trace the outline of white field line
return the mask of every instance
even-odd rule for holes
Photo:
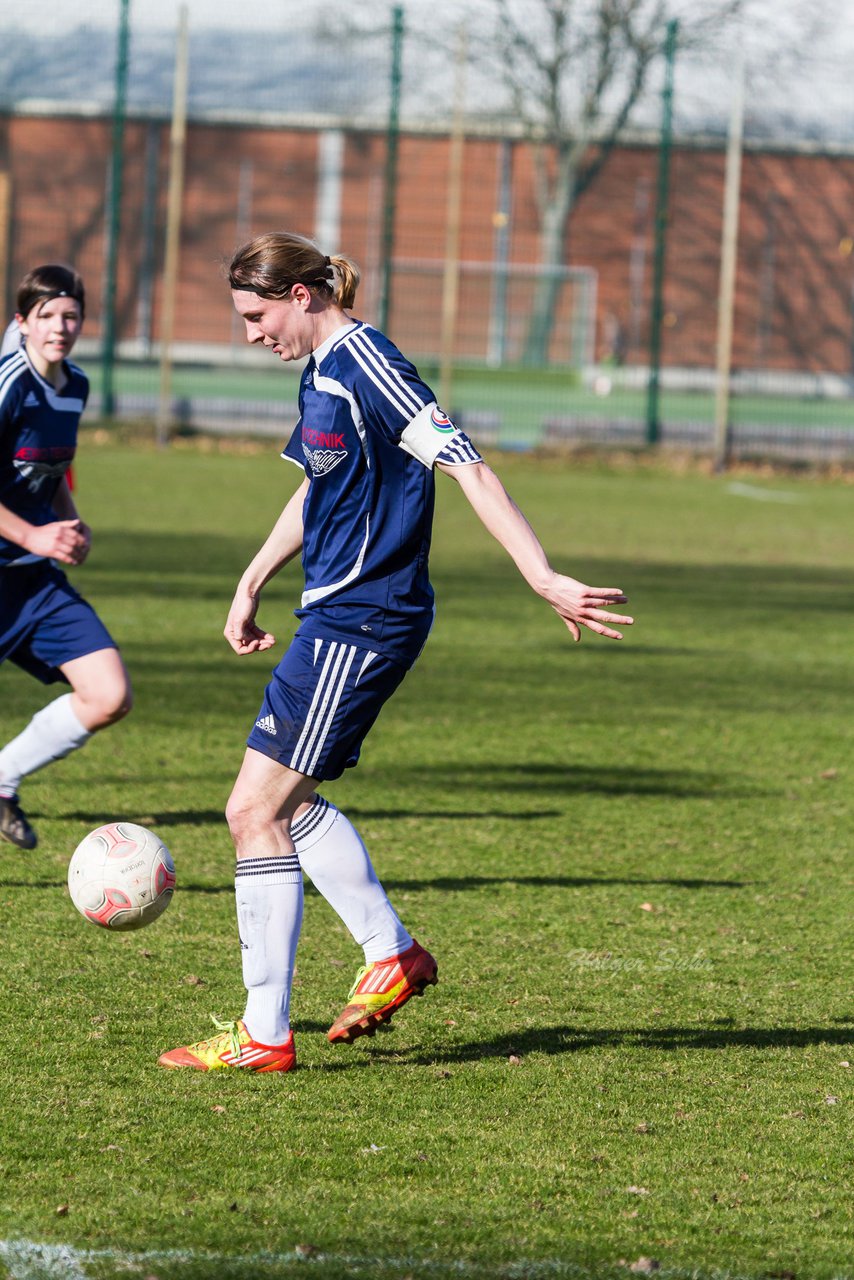
[[[767,489],[740,482],[734,481],[727,485],[726,492],[733,496],[738,496],[758,501],[788,504],[796,504],[801,503],[805,500],[802,495],[788,491]]]
[[[355,1274],[376,1275],[382,1270],[415,1276],[462,1277],[482,1275],[490,1270],[497,1271],[508,1280],[549,1280],[566,1277],[570,1280],[594,1280],[596,1274],[625,1272],[627,1280],[635,1273],[631,1269],[632,1258],[622,1259],[595,1271],[576,1263],[562,1260],[521,1261],[493,1266],[433,1258],[348,1256],[319,1252],[308,1255],[300,1249],[278,1254],[267,1252],[250,1255],[236,1256],[189,1250],[158,1250],[135,1252],[116,1249],[77,1249],[68,1245],[55,1245],[20,1239],[0,1241],[0,1265],[5,1267],[10,1280],[89,1280],[87,1264],[113,1264],[119,1273],[139,1271],[152,1266],[185,1265],[208,1266],[212,1280],[222,1273],[220,1268],[232,1267],[248,1275],[265,1276],[272,1267],[294,1265],[306,1268],[307,1277],[315,1267],[321,1271],[326,1264],[352,1268]],[[673,1268],[663,1265],[651,1272],[658,1280],[756,1280],[752,1277],[718,1269]],[[852,1274],[840,1271],[836,1280],[850,1280]]]

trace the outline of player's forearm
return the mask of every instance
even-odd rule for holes
[[[303,542],[303,507],[307,485],[307,481],[293,496],[284,509],[267,539],[241,577],[241,586],[254,596],[291,560],[300,552]]]
[[[36,527],[17,515],[4,505],[0,503],[0,535],[19,546],[26,548],[28,537]]]
[[[497,476],[484,462],[469,466],[462,466],[448,470],[460,484],[466,497],[486,529],[508,553],[527,582],[537,594],[544,595],[554,576],[554,572],[534,531]]]
[[[63,520],[80,518],[72,495],[68,485],[67,477],[63,477],[54,497],[52,505],[58,519]]]

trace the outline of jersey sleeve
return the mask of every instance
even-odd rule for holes
[[[434,460],[452,466],[468,465],[482,462],[483,458],[473,443],[464,431],[458,429]]]
[[[305,472],[305,459],[302,444],[302,419],[300,418],[290,438],[280,456],[284,459],[293,463]]]
[[[14,425],[23,398],[24,380],[22,376],[24,369],[22,365],[13,357],[12,361],[4,359],[0,366],[0,438]]]

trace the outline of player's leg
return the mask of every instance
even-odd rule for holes
[[[268,1045],[282,1043],[290,1033],[289,1011],[292,980],[303,909],[303,885],[301,869],[288,831],[293,814],[317,783],[249,747],[225,811],[236,850],[235,892],[244,981],[248,996],[243,1020],[252,1039]]]
[[[363,951],[366,965],[406,951],[412,944],[412,938],[397,914],[377,876],[367,849],[359,833],[347,817],[325,798],[315,795],[307,806],[302,807],[292,823],[290,832],[302,869],[309,877],[317,890],[333,908]]]
[[[291,986],[303,907],[302,873],[288,831],[293,813],[316,786],[316,782],[249,747],[227,805],[226,814],[236,851],[235,892],[244,984],[248,995],[243,1018],[234,1023],[218,1024],[219,1036],[160,1055],[160,1065],[208,1070],[234,1066],[262,1073],[291,1070],[295,1065],[295,1052],[289,1018]]]
[[[377,876],[364,843],[351,822],[325,799],[316,796],[297,812],[289,830],[302,867],[318,891],[329,902],[364,951],[365,965],[358,975],[348,1003],[331,1028],[329,1039],[348,1041],[373,1031],[414,995],[436,980],[436,962],[411,936],[396,913]],[[358,761],[361,745],[384,703],[399,685],[404,673],[398,665],[352,645],[317,641],[315,666],[330,662],[330,676],[323,688],[328,695],[321,727],[316,725],[318,746],[308,746],[313,770],[324,779],[333,779]],[[279,725],[274,695],[259,718],[259,734]]]
[[[122,717],[130,707],[130,684],[112,637],[91,606],[73,588],[63,573],[48,561],[34,566],[7,571],[0,576],[0,657],[9,658],[46,685],[61,680],[71,683],[72,693],[60,697],[36,714],[23,731],[0,751],[0,833],[20,847],[33,849],[38,841],[18,803],[17,792],[22,779],[82,746],[95,730]]]
[[[96,731],[122,718],[130,709],[132,698],[129,679],[120,655],[113,646],[56,665],[73,690],[51,702],[35,714],[23,731],[0,751],[0,833],[23,849],[36,847],[36,836],[19,805],[17,797],[20,785],[25,778],[83,746]]]
[[[91,734],[109,726],[124,718],[132,708],[132,691],[129,677],[121,656],[116,648],[105,648],[62,663],[59,668],[73,690],[68,696],[69,708],[82,728]]]
[[[365,964],[358,974],[347,1003],[330,1028],[329,1041],[348,1043],[362,1035],[372,1035],[379,1024],[386,1022],[409,999],[437,981],[437,964],[431,955],[413,939],[400,920],[378,878],[363,840],[348,818],[323,797],[315,796],[309,804],[300,808],[291,826],[291,835],[301,866],[317,889],[337,913],[365,954]]]

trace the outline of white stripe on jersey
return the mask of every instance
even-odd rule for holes
[[[291,768],[308,776],[316,766],[346,685],[349,672],[357,652],[355,646],[330,641],[329,652],[298,744],[290,763]]]
[[[52,410],[60,412],[71,412],[81,415],[85,406],[84,400],[78,397],[63,396],[34,369],[25,354],[25,350],[22,348],[0,366],[0,408],[5,397],[22,374],[27,371],[31,372],[41,387],[47,403]],[[82,375],[82,371],[77,366],[68,366],[71,370]]]
[[[28,368],[23,352],[17,352],[0,366],[0,408],[2,408],[3,401],[11,391],[15,382]]]
[[[321,375],[316,368],[313,373],[313,380],[316,390],[344,399],[348,402],[352,419],[360,441],[367,466],[370,468],[371,462],[367,447],[366,439],[367,435],[362,415],[354,396],[344,385],[331,378]]]
[[[370,534],[370,514],[366,518],[366,533],[356,561],[352,567],[342,579],[335,583],[311,589],[303,592],[301,598],[301,607],[305,607],[322,599],[353,581],[359,576],[362,568],[367,550]]]
[[[345,337],[344,343],[370,379],[404,418],[410,419],[424,407],[424,403],[370,340],[363,329]]]
[[[452,466],[476,463],[483,461],[482,457],[467,435],[459,429],[436,456],[435,461],[444,463]]]
[[[366,654],[355,682],[357,687],[368,666],[378,655],[374,652],[371,651]]]

